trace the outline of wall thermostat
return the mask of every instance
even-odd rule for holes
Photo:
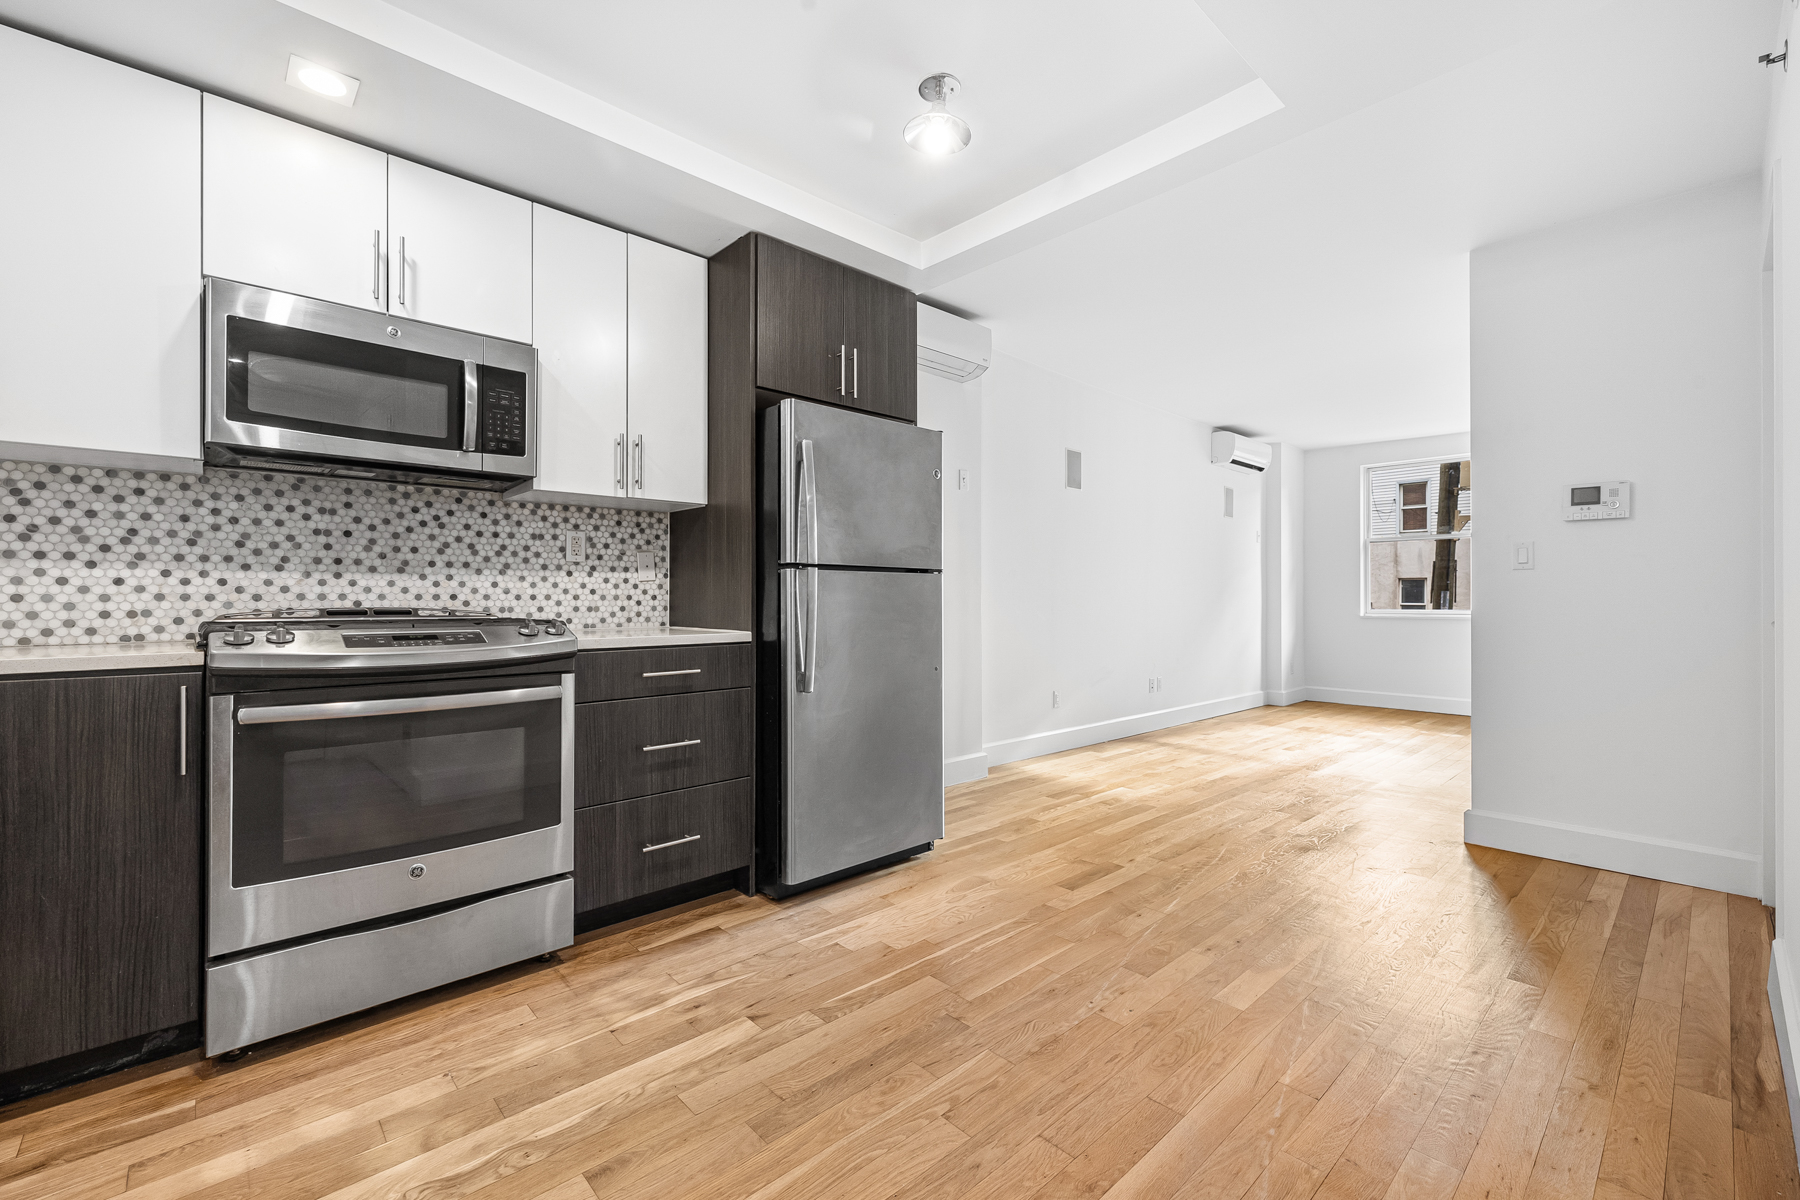
[[[1567,491],[1564,519],[1568,521],[1625,518],[1631,516],[1631,483],[1627,481],[1609,481],[1600,483],[1571,486]]]

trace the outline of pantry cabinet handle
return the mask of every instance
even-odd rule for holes
[[[187,685],[180,685],[179,690],[179,774],[183,776],[187,774],[188,721]]]
[[[642,678],[649,678],[698,674],[702,673],[703,669],[699,668],[646,672],[642,673]]]
[[[373,268],[372,297],[375,302],[379,303],[381,299],[381,284],[383,265],[383,258],[381,244],[381,231],[378,227],[374,230],[373,241]]]
[[[855,348],[851,349],[851,397],[854,399],[859,397],[859,351]]]
[[[626,490],[626,459],[625,436],[622,432],[615,440],[615,485],[618,495],[624,495]]]
[[[641,852],[647,853],[700,840],[702,835],[694,834],[659,844],[648,844],[643,847]]]
[[[841,396],[846,394],[846,371],[847,349],[846,345],[840,345],[839,357],[840,363],[840,371],[839,392]]]
[[[701,739],[690,739],[675,742],[645,746],[641,749],[646,752],[697,745],[701,744]]]
[[[635,479],[634,486],[635,494],[641,495],[644,489],[644,462],[645,450],[644,435],[638,434],[635,440]]]

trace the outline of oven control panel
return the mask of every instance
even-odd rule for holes
[[[479,630],[452,630],[437,632],[416,631],[387,633],[341,634],[342,644],[348,648],[389,647],[425,647],[486,644],[487,640]]]

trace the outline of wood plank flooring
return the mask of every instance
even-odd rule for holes
[[[0,1200],[199,1200],[532,1198],[590,1200],[1125,1198],[1452,1200],[1591,1196],[1603,1200],[1800,1197],[1781,1071],[1764,990],[1770,926],[1757,901],[1462,845],[1459,828],[1468,790],[1467,719],[1304,703],[1261,709],[998,769],[949,795],[949,837],[929,857],[784,902],[734,897],[580,942],[558,964],[521,966],[267,1045],[238,1065],[181,1061],[0,1112]]]

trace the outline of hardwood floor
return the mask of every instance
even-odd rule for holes
[[[736,897],[580,943],[557,965],[519,967],[269,1045],[236,1066],[191,1062],[141,1070],[123,1083],[0,1111],[0,1200],[64,1198],[624,1198],[1333,1198],[1597,1197],[1601,1200],[1800,1197],[1778,1055],[1764,989],[1770,927],[1757,901],[1462,845],[1469,733],[1466,718],[1308,704],[1248,712],[1006,767],[950,793],[950,835],[930,857],[781,903]]]

